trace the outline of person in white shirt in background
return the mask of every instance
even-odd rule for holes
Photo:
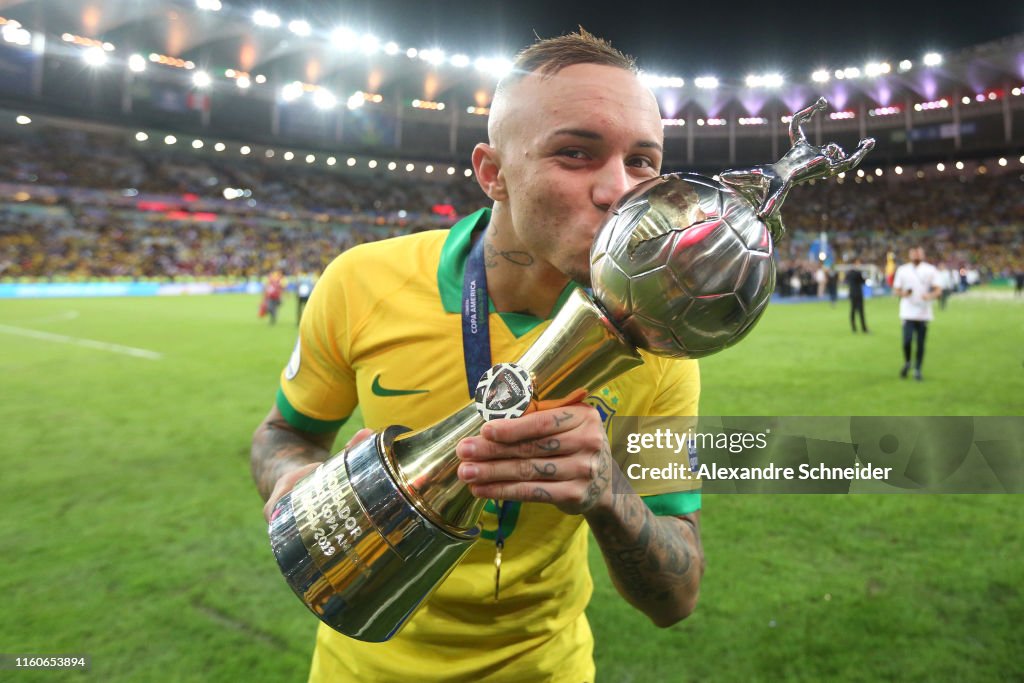
[[[922,366],[925,348],[925,341],[928,322],[933,319],[932,302],[941,296],[940,275],[936,267],[924,261],[924,250],[920,247],[913,247],[908,251],[909,263],[902,264],[896,271],[893,283],[894,294],[900,298],[899,314],[902,324],[902,332],[904,363],[900,372],[900,377],[905,379],[908,375],[911,365],[911,353],[913,338],[917,338],[914,374],[915,380],[922,381]]]

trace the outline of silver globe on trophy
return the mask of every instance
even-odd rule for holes
[[[488,418],[520,416],[533,401],[562,399],[582,388],[593,391],[642,362],[638,348],[660,356],[699,358],[727,348],[748,334],[767,307],[775,282],[774,244],[784,233],[779,210],[792,185],[854,169],[875,144],[869,137],[849,156],[834,142],[818,148],[808,142],[801,126],[828,105],[823,98],[793,116],[789,129],[792,147],[777,163],[720,173],[717,180],[694,174],[667,174],[638,185],[610,210],[590,250],[593,298],[577,288],[538,340],[516,361],[495,366],[482,377],[475,400],[437,424],[414,433],[393,425],[330,458],[277,502],[269,529],[271,544],[281,570],[292,590],[317,617],[342,634],[364,641],[382,642],[395,635],[457,564],[479,536],[478,522],[486,500],[475,498],[457,476],[456,444],[478,432]]]

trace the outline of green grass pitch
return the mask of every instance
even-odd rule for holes
[[[269,408],[295,339],[294,299],[286,299],[277,328],[256,319],[256,296],[0,301],[0,422],[2,429],[0,619],[0,653],[89,654],[90,673],[19,673],[3,680],[204,681],[304,681],[317,622],[292,595],[275,567],[248,466],[249,436]],[[600,681],[1020,680],[1024,677],[1023,498],[1011,496],[720,496],[704,497],[703,534],[708,565],[700,605],[692,618],[669,630],[657,630],[615,595],[595,550],[590,556],[597,588],[590,609]],[[702,362],[702,413],[710,415],[1019,415],[1024,413],[1024,303],[1005,298],[955,297],[931,327],[924,383],[897,379],[901,362],[895,301],[875,298],[866,304],[871,335],[850,334],[845,304],[772,305],[759,327],[739,346]],[[83,344],[85,339],[162,354],[156,359]]]

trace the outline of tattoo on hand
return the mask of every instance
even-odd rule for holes
[[[610,483],[610,468],[611,454],[607,443],[600,452],[592,456],[590,462],[590,481],[585,498],[582,503],[584,510],[592,507]]]
[[[531,494],[531,499],[536,502],[544,502],[548,503],[552,502],[553,498],[550,492],[540,487],[535,487]]]
[[[548,477],[553,477],[557,472],[557,468],[555,464],[550,462],[540,466],[533,462],[533,468],[536,473]]]
[[[541,450],[549,452],[555,451],[560,448],[560,441],[554,438],[550,438],[545,441],[538,441],[536,445]]]
[[[561,415],[554,416],[555,427],[559,427],[563,423],[573,418],[572,413],[567,411],[563,411]]]
[[[534,262],[534,258],[528,252],[515,250],[503,251],[496,250],[490,243],[485,243],[485,268],[492,268],[498,265],[497,257],[501,257],[508,262],[520,266],[531,266]]]

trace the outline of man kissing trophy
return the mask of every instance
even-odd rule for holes
[[[869,137],[849,156],[834,142],[819,148],[809,143],[801,126],[828,105],[824,98],[794,115],[789,127],[792,148],[777,163],[720,173],[720,181],[690,173],[667,174],[642,183],[625,195],[610,210],[590,250],[592,296],[577,288],[535,343],[514,363],[500,363],[483,374],[472,402],[440,422],[416,433],[394,425],[328,459],[277,502],[268,533],[278,564],[292,590],[322,621],[341,633],[363,641],[384,641],[396,634],[479,537],[478,521],[486,501],[475,497],[457,477],[459,440],[477,434],[486,420],[522,416],[535,402],[556,400],[595,389],[642,362],[638,349],[673,358],[700,358],[731,346],[748,334],[765,310],[775,285],[774,243],[784,235],[779,209],[792,185],[854,169],[875,144]]]

